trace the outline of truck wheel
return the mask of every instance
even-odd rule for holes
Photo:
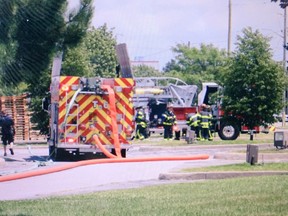
[[[53,146],[49,146],[49,159],[52,159],[54,162],[56,158],[56,149],[54,145]]]
[[[121,156],[124,158],[126,158],[126,151],[128,150],[124,149],[121,149]]]
[[[240,133],[238,125],[233,122],[222,122],[220,126],[220,130],[218,132],[219,137],[223,140],[233,140],[237,139]]]
[[[127,150],[125,149],[121,149],[121,156],[124,158],[126,158],[126,154]],[[115,149],[112,149],[111,153],[115,155],[116,155]]]

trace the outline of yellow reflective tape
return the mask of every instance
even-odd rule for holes
[[[270,132],[275,131],[276,127],[275,126],[271,126],[269,130]]]
[[[165,91],[163,89],[157,88],[135,88],[135,94],[157,94],[155,95],[159,94],[161,94]]]
[[[125,107],[126,106],[122,106],[124,105],[120,103],[117,103],[117,108],[123,113],[125,118],[130,119],[128,120],[132,121],[134,116],[133,117],[132,113],[129,113]],[[134,108],[130,109],[133,110],[133,109]]]
[[[134,86],[134,80],[131,78],[115,78],[115,83],[119,84],[117,85],[122,87],[130,87]],[[130,84],[127,86],[127,84],[122,81],[125,80],[125,82],[127,82]]]

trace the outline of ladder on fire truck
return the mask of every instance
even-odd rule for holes
[[[153,98],[159,103],[168,103],[166,102],[172,103],[174,107],[190,107],[195,102],[194,100],[197,93],[197,85],[188,85],[183,81],[177,78],[169,77],[134,77],[135,83],[136,81],[135,93],[133,97],[133,101],[137,106],[141,106],[146,105],[149,99]]]
[[[65,119],[66,122],[68,118],[72,119],[71,122],[72,123],[68,123],[64,124],[64,135],[65,145],[67,141],[70,142],[67,139],[67,137],[75,139],[79,138],[78,137],[78,131],[79,113],[79,105],[74,103],[71,103],[71,105],[69,104],[66,105],[71,107],[68,108],[67,116],[66,114]],[[71,113],[71,111],[74,111],[74,112]],[[76,113],[75,111],[73,110],[76,110]],[[75,107],[74,109],[72,108]]]

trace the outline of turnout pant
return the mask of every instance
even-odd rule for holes
[[[164,125],[164,139],[172,139],[173,137],[173,130],[172,125]]]

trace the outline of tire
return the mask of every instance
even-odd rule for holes
[[[124,158],[126,158],[126,154],[127,150],[125,149],[121,149],[121,156]],[[115,155],[116,155],[116,153],[115,149],[112,149],[111,153]]]
[[[56,158],[56,149],[54,145],[53,146],[49,146],[49,159],[53,160],[54,162]]]
[[[126,158],[126,154],[127,150],[125,149],[121,149],[121,156],[124,158]]]
[[[227,122],[221,122],[220,125],[220,130],[218,132],[219,137],[223,140],[236,140],[238,137],[240,133],[239,126],[234,122],[231,121]]]

